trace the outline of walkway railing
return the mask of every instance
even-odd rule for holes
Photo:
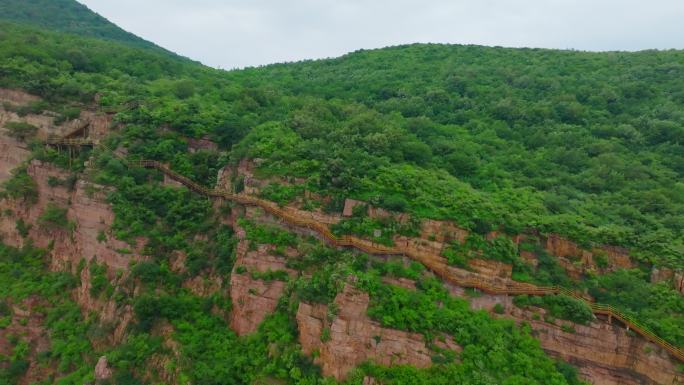
[[[158,161],[151,160],[125,161],[131,165],[156,169],[195,192],[209,197],[222,198],[245,205],[258,206],[268,213],[281,219],[291,225],[310,229],[318,233],[331,244],[337,247],[352,247],[369,254],[382,255],[404,255],[421,263],[442,279],[461,287],[476,289],[488,294],[497,295],[547,295],[562,294],[584,301],[591,309],[594,314],[604,315],[622,322],[626,327],[651,342],[663,348],[679,361],[684,362],[684,351],[659,337],[634,318],[609,305],[595,303],[575,291],[556,286],[542,287],[526,283],[511,281],[504,286],[496,286],[491,282],[478,278],[460,278],[449,271],[449,266],[441,256],[422,252],[412,247],[379,245],[367,240],[350,235],[340,236],[333,234],[328,225],[283,209],[273,202],[244,194],[237,194],[217,189],[209,189],[174,171]],[[58,139],[48,140],[49,144],[78,146],[87,145],[97,145],[97,142],[86,139]]]

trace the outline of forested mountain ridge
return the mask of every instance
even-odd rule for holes
[[[8,151],[0,160],[0,236],[0,278],[7,284],[0,288],[0,382],[164,384],[286,383],[295,384],[579,384],[581,380],[655,384],[681,381],[681,364],[658,347],[629,332],[615,320],[597,319],[583,302],[569,296],[492,296],[441,282],[421,264],[401,257],[379,257],[333,248],[255,208],[193,194],[157,172],[136,166],[139,159],[153,159],[204,186],[251,195],[327,224],[336,236],[352,235],[377,244],[413,244],[429,252],[455,274],[500,284],[558,285],[619,309],[675,346],[684,347],[684,303],[681,268],[682,208],[681,75],[682,52],[598,53],[443,45],[412,45],[353,53],[337,59],[275,65],[230,72],[217,71],[145,46],[66,34],[13,22],[0,22],[0,147]],[[67,132],[102,144],[94,146],[46,145],[45,138]],[[604,243],[628,247],[633,259],[622,250],[593,248]],[[577,249],[552,233],[576,240],[585,250]]]
[[[70,0],[1,0],[0,5],[0,19],[73,34],[101,39],[121,42],[126,44],[143,48],[152,48],[166,51],[156,45],[122,29],[102,16],[92,11],[84,5],[78,2]]]
[[[330,112],[338,99],[352,100],[371,109],[385,132],[404,131],[397,146],[374,149],[376,154],[428,169],[441,169],[483,193],[490,202],[521,201],[528,207],[505,208],[497,215],[479,214],[491,229],[509,226],[515,232],[531,226],[563,234],[583,243],[590,241],[650,250],[651,259],[669,256],[672,261],[682,261],[683,176],[684,132],[681,111],[684,100],[682,75],[684,55],[681,51],[662,51],[591,53],[587,52],[432,45],[417,45],[353,53],[338,59],[273,66],[230,73],[230,77],[301,96],[308,95],[328,100],[299,113],[302,124],[330,124]],[[433,216],[450,216],[442,210],[455,202],[451,197],[423,197],[419,195],[403,195],[409,200],[436,200],[434,207],[414,207]],[[433,192],[443,190],[436,185],[425,190]],[[293,127],[299,135],[306,127]],[[408,147],[401,155],[396,147]],[[323,129],[317,135],[332,135]],[[356,143],[368,149],[370,143]]]

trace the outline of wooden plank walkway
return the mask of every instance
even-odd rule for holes
[[[209,197],[226,199],[245,205],[256,206],[294,226],[307,228],[317,232],[330,244],[337,247],[352,247],[369,254],[380,255],[404,255],[420,263],[442,279],[460,287],[476,289],[488,294],[497,295],[545,295],[564,294],[584,301],[596,315],[603,315],[621,322],[630,330],[664,349],[679,361],[684,363],[684,351],[654,334],[650,329],[631,316],[627,315],[610,305],[598,304],[574,291],[557,286],[543,287],[521,282],[511,281],[504,286],[495,286],[490,282],[480,279],[464,279],[451,273],[448,265],[443,257],[422,252],[410,246],[390,246],[379,245],[370,241],[350,235],[339,237],[332,233],[328,225],[316,221],[311,218],[297,215],[281,208],[276,203],[245,194],[237,194],[222,190],[207,188],[176,172],[157,161],[151,160],[130,161],[123,159],[128,165],[156,169],[194,192]],[[106,148],[103,144],[87,139],[66,139],[53,137],[48,139],[47,143],[53,145],[80,146],[100,146]]]

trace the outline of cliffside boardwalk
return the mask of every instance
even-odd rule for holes
[[[543,287],[521,282],[510,281],[504,286],[496,286],[489,282],[478,279],[463,279],[450,273],[447,265],[441,256],[422,252],[410,246],[396,246],[390,247],[376,244],[370,241],[349,235],[339,237],[333,234],[327,225],[310,218],[286,211],[273,202],[241,193],[237,194],[223,190],[207,188],[170,169],[158,161],[150,160],[131,161],[123,159],[128,165],[155,169],[197,193],[210,197],[227,199],[243,205],[258,206],[271,215],[279,218],[290,225],[307,228],[319,233],[330,244],[337,247],[352,247],[369,254],[382,255],[403,255],[421,263],[442,279],[460,287],[476,289],[488,294],[499,295],[545,295],[564,294],[585,301],[595,315],[603,315],[621,322],[630,330],[640,335],[647,340],[661,347],[684,364],[684,351],[656,335],[634,318],[621,312],[613,306],[595,303],[574,291],[557,286]],[[88,139],[66,139],[58,137],[49,137],[46,143],[50,145],[77,146],[98,146],[107,148],[104,144]]]

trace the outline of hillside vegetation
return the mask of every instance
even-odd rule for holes
[[[471,228],[502,229],[512,234],[530,228],[560,233],[584,244],[601,243],[627,246],[654,263],[666,259],[681,266],[684,222],[684,113],[684,55],[681,51],[622,53],[605,53],[435,45],[418,45],[352,53],[339,59],[272,66],[230,73],[230,78],[251,86],[276,90],[302,102],[279,127],[252,131],[246,143],[252,148],[256,142],[268,143],[273,136],[292,138],[287,148],[250,149],[254,155],[274,160],[266,167],[277,173],[311,175],[320,187],[339,190],[363,198],[397,196],[401,207],[425,217],[452,219]]]
[[[243,156],[263,158],[263,173],[307,178],[307,188],[333,196],[362,198],[381,206],[426,218],[449,219],[478,232],[499,229],[512,234],[532,229],[562,234],[584,245],[609,244],[628,247],[645,262],[681,266],[684,223],[684,149],[683,52],[596,53],[455,46],[419,45],[353,53],[339,59],[272,66],[226,73],[186,63],[162,52],[144,51],[76,37],[65,39],[49,34],[16,30],[8,25],[0,44],[2,86],[21,87],[52,99],[87,101],[98,92],[102,106],[116,108],[133,101],[142,105],[119,119],[150,133],[163,125],[190,137],[212,136],[236,161]],[[184,155],[150,149],[146,155],[162,161]]]
[[[135,35],[120,28],[100,15],[93,12],[85,6],[76,1],[68,0],[0,0],[0,19],[38,26],[52,30],[109,40],[114,40],[137,46],[151,48],[157,46]]]
[[[684,299],[667,284],[651,284],[647,276],[652,266],[684,268],[684,52],[594,53],[446,45],[416,45],[356,52],[337,59],[275,65],[229,72],[207,68],[141,42],[69,1],[20,3],[0,0],[0,7],[14,5],[0,20],[0,88],[19,88],[44,98],[17,113],[52,111],[65,120],[92,106],[115,114],[117,129],[106,141],[108,148],[125,148],[128,159],[155,159],[199,183],[213,188],[219,168],[249,158],[258,160],[257,176],[304,180],[301,187],[271,185],[264,194],[283,205],[307,190],[331,197],[326,210],[338,212],[345,197],[355,198],[420,219],[448,219],[471,231],[485,244],[483,235],[494,229],[511,235],[536,230],[561,234],[585,246],[608,244],[629,247],[641,266],[573,283],[551,255],[540,255],[540,275],[526,278],[538,284],[574,286],[637,317],[666,340],[684,347]],[[0,246],[0,274],[9,285],[0,292],[0,305],[36,295],[46,299],[47,326],[54,349],[41,360],[53,369],[57,384],[78,384],[93,380],[91,370],[99,355],[106,354],[114,371],[113,384],[140,384],[149,379],[148,359],[170,353],[155,327],[163,321],[172,327],[177,356],[166,365],[180,383],[212,384],[237,383],[334,384],[301,352],[294,315],[300,300],[329,305],[351,274],[372,300],[368,316],[385,326],[423,334],[428,340],[444,332],[465,347],[457,360],[452,354],[434,357],[432,369],[364,365],[353,372],[347,383],[360,385],[368,374],[387,384],[451,383],[455,377],[464,384],[579,384],[576,368],[547,357],[527,327],[470,309],[466,300],[453,298],[437,279],[422,279],[420,265],[414,272],[367,262],[366,257],[328,248],[315,241],[244,221],[250,245],[271,244],[281,249],[301,246],[305,253],[289,262],[299,275],[295,278],[274,272],[266,278],[288,281],[276,311],[253,334],[239,338],[227,327],[224,315],[231,312],[231,299],[223,292],[201,298],[182,285],[211,271],[228,282],[235,260],[236,235],[219,217],[231,207],[216,208],[204,197],[162,184],[160,173],[127,165],[107,150],[83,150],[76,161],[29,139],[32,156],[80,174],[91,154],[87,179],[110,188],[107,198],[116,216],[112,229],[116,238],[133,243],[140,236],[148,240],[143,252],[150,259],[135,264],[116,286],[107,281],[106,266],[84,265],[93,277],[92,296],[134,309],[135,321],[122,345],[84,344],[85,339],[102,342],[108,330],[90,315],[82,315],[64,291],[77,287],[79,278],[67,273],[47,273],[46,250]],[[579,301],[555,296],[536,305],[552,308],[552,314],[586,324],[592,317]],[[2,186],[4,196],[36,201],[35,184],[23,169]],[[28,357],[19,338],[15,355],[1,359],[10,365],[0,373],[0,383],[13,381],[26,370]],[[416,292],[389,286],[380,279],[392,269],[418,282]],[[219,151],[188,151],[188,138],[207,137],[219,145]],[[352,218],[333,230],[341,232],[366,230],[368,218]],[[502,261],[516,264],[519,254],[509,240],[499,247]],[[177,272],[170,267],[174,252],[187,254],[187,271]],[[68,229],[65,208],[54,222]],[[66,16],[51,20],[48,11]]]

